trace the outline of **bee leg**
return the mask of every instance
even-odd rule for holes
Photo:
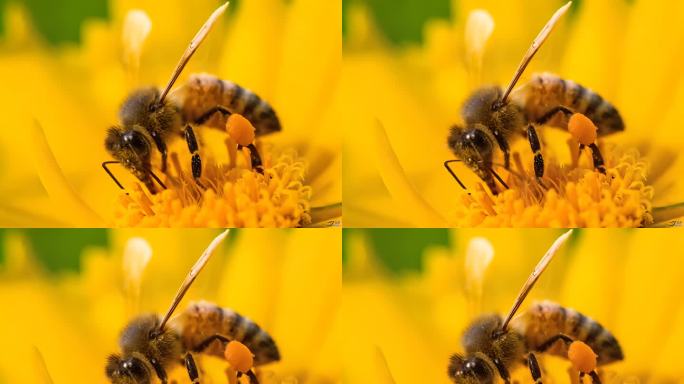
[[[605,164],[602,156],[598,147],[595,143],[591,143],[589,147],[592,153],[592,157],[594,168],[598,170],[601,173],[606,174]],[[580,144],[580,151],[582,150],[583,146],[584,145]]]
[[[263,164],[261,158],[255,145],[252,143],[245,147],[249,149],[252,169],[256,170],[259,173],[263,174]],[[240,150],[244,147],[238,144],[238,149]]]
[[[593,384],[601,384],[601,381],[597,372],[595,371],[593,371],[589,373],[589,374],[592,379]]]
[[[198,370],[195,362],[194,359],[190,353],[186,353],[185,357],[184,358],[185,366],[188,372],[189,377],[191,381],[193,384],[197,384],[200,383]]]
[[[162,158],[161,170],[163,173],[166,172],[167,162],[167,149],[166,145],[159,135],[154,131],[150,132],[150,133],[157,147],[157,148],[161,154]]]
[[[507,141],[506,140],[497,129],[493,129],[493,133],[500,148],[504,154],[504,168],[509,169],[510,161],[510,149]]]
[[[259,384],[259,382],[257,378],[255,373],[251,370],[250,370],[245,373],[248,377],[250,381],[251,384]]]
[[[527,357],[527,362],[533,379],[535,383],[536,384],[542,384],[541,369],[540,371],[539,365],[535,356],[534,353],[530,352]]]
[[[541,149],[538,137],[534,125],[530,124],[527,129],[527,134],[531,149],[534,154],[534,167],[535,175],[539,181],[544,173],[544,161],[541,153]]]
[[[559,105],[551,109],[547,112],[540,118],[535,122],[539,125],[543,125],[545,124],[555,116],[558,112],[562,112],[567,116],[571,116],[574,112],[568,108],[564,106]]]
[[[212,342],[216,340],[220,340],[223,343],[227,343],[231,340],[230,339],[222,335],[218,334],[215,334],[211,336],[204,340],[193,349],[193,351],[197,352],[201,352],[205,350]]]
[[[504,381],[506,384],[510,384],[510,375],[508,371],[508,370],[503,363],[499,358],[495,358],[493,361],[501,377]]]
[[[201,177],[202,169],[201,159],[198,150],[198,145],[192,128],[188,123],[184,131],[184,136],[187,143],[188,148],[192,156],[191,164],[193,177],[197,180]]]
[[[227,108],[223,106],[219,105],[216,106],[211,108],[194,121],[195,124],[200,125],[201,125],[207,122],[216,112],[220,112],[223,116],[227,116],[233,113]]]
[[[555,342],[559,340],[563,340],[567,346],[575,340],[564,334],[560,333],[554,336],[553,336],[540,345],[536,350],[540,352],[544,352],[554,345]]]
[[[162,384],[166,384],[167,382],[167,375],[163,367],[159,362],[159,361],[155,359],[151,359],[150,362],[154,369],[158,377]]]

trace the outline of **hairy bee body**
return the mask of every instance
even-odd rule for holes
[[[280,122],[272,107],[255,93],[230,81],[224,80],[209,74],[192,74],[184,86],[174,93],[173,98],[176,100],[185,122],[194,122],[209,110],[218,105],[224,106],[233,113],[237,113],[248,119],[255,127],[257,137],[281,130]],[[205,125],[224,130],[227,117],[217,113],[206,121]]]
[[[191,350],[209,337],[215,334],[221,334],[231,340],[238,341],[247,346],[254,355],[254,362],[257,366],[280,360],[279,351],[272,337],[251,320],[229,309],[204,301],[191,304],[180,316],[177,321],[180,325],[180,333],[182,342],[185,347]],[[224,349],[220,342],[215,342],[202,352],[210,355],[223,356]]]
[[[531,80],[513,93],[511,97],[511,102],[519,106],[525,114],[527,122],[535,122],[542,118],[548,111],[557,106],[564,106],[575,112],[583,114],[593,121],[598,129],[598,137],[625,130],[624,123],[619,113],[613,105],[604,99],[597,93],[571,80],[567,80],[549,73],[533,74]],[[559,113],[551,119],[547,121],[547,125],[567,129],[568,117],[561,113]]]
[[[598,323],[576,311],[547,301],[535,304],[522,315],[511,322],[511,327],[504,331],[500,331],[504,319],[498,315],[486,315],[474,320],[464,332],[461,340],[466,356],[456,355],[452,356],[448,368],[447,374],[456,384],[473,384],[494,383],[501,372],[497,364],[508,372],[525,361],[528,352],[547,353],[567,358],[567,345],[559,339],[546,350],[543,344],[556,335],[562,334],[574,340],[585,341],[598,356],[598,365],[602,365],[623,359],[621,347],[613,335]]]
[[[589,345],[598,356],[597,364],[602,365],[621,360],[624,358],[620,345],[611,332],[604,328],[601,324],[573,309],[564,307],[552,302],[544,301],[535,304],[531,307],[520,317],[511,323],[512,328],[524,336],[527,346],[532,350],[536,350],[547,340],[557,334],[565,334],[575,340],[581,341]],[[545,352],[562,357],[567,357],[567,345],[559,341]]]
[[[554,75],[545,73],[533,75],[530,81],[514,91],[509,101],[501,103],[503,91],[500,87],[494,86],[483,87],[473,92],[463,105],[461,111],[464,122],[463,126],[455,125],[451,127],[446,143],[454,155],[480,177],[495,194],[497,189],[492,174],[495,153],[498,149],[504,153],[504,165],[508,167],[508,158],[510,150],[510,142],[527,137],[535,157],[535,172],[538,178],[543,175],[543,162],[539,140],[535,129],[535,125],[548,125],[567,129],[569,116],[568,112],[583,113],[598,127],[597,136],[603,136],[624,130],[624,123],[618,111],[598,94],[572,81],[563,79]]]
[[[121,334],[119,342],[122,355],[111,355],[108,360],[105,372],[114,384],[150,384],[154,376],[166,371],[181,361],[187,352],[194,352],[223,357],[224,346],[219,340],[215,340],[203,349],[197,350],[202,342],[217,334],[225,337],[230,340],[239,341],[249,348],[254,355],[254,365],[261,365],[280,360],[280,354],[272,337],[249,319],[229,309],[204,301],[191,303],[189,307],[162,330],[158,330],[162,317],[156,314],[142,315],[130,321]]]
[[[254,93],[232,82],[220,79],[208,74],[197,74],[191,76],[187,84],[175,91],[173,95],[159,103],[160,93],[159,89],[152,87],[139,89],[130,94],[123,104],[119,114],[121,125],[109,128],[105,140],[105,147],[110,154],[147,186],[150,191],[156,192],[151,176],[152,166],[152,154],[156,151],[162,154],[162,167],[164,169],[167,143],[176,138],[183,138],[187,141],[190,152],[196,155],[197,145],[193,132],[188,137],[187,126],[202,125],[224,130],[227,116],[224,112],[219,113],[218,107],[230,113],[238,113],[246,117],[255,127],[255,135],[260,136],[281,130],[280,122],[271,106]]]

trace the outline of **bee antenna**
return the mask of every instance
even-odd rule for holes
[[[111,178],[116,184],[119,188],[125,191],[126,191],[124,187],[117,179],[108,167],[108,165],[113,164],[120,164],[120,162],[118,161],[106,161],[102,163],[102,167]],[[128,192],[125,193],[128,194]]]
[[[214,251],[229,233],[229,229],[227,229],[214,238],[193,266],[178,290],[174,298],[170,307],[166,313],[159,326],[156,331],[162,331],[166,323],[198,275],[207,263],[210,257],[213,255]]]
[[[532,273],[528,278],[518,295],[515,302],[508,315],[501,326],[501,332],[506,331],[508,324],[532,288],[561,246],[567,241],[573,230],[570,229],[556,239],[538,263]]]
[[[444,162],[444,166],[447,170],[462,188],[467,191],[467,189],[465,186],[457,176],[454,171],[453,171],[449,165],[451,163],[457,162],[461,162],[461,160],[454,159],[452,160],[448,160]]]
[[[199,30],[190,43],[183,54],[173,72],[169,82],[161,94],[157,103],[157,105],[161,105],[166,96],[182,71],[185,66],[208,34],[216,21],[225,11],[229,4],[229,0],[213,12]]]
[[[515,85],[531,60],[548,37],[558,21],[567,11],[573,2],[569,0],[569,2],[557,10],[552,16],[533,41],[531,45],[523,57],[508,87],[501,98],[496,105],[503,105]]]
[[[510,189],[509,187],[503,180],[494,170],[493,168],[489,168],[490,171],[494,176],[506,189]]]
[[[161,181],[161,180],[154,172],[150,171],[150,174],[153,179],[164,189],[167,189],[166,185]]]

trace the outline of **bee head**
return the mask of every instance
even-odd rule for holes
[[[151,168],[150,162],[151,156],[151,143],[146,134],[143,127],[135,125],[136,126],[113,127],[108,130],[105,140],[105,148],[111,155],[140,180],[146,184],[152,184],[149,172]]]
[[[147,384],[151,383],[151,374],[149,369],[145,363],[140,359],[136,357],[130,357],[123,359],[118,355],[113,354],[108,357],[105,372],[110,381],[114,384]]]
[[[488,364],[482,359],[476,356],[464,357],[456,354],[451,357],[448,369],[448,376],[457,384],[470,384],[493,383],[494,379],[494,374]]]
[[[448,137],[448,145],[452,152],[461,160],[483,180],[491,179],[492,177],[490,170],[492,164],[493,152],[493,145],[492,141],[488,136],[485,130],[487,128],[480,124],[471,124],[464,129],[459,126],[453,126]]]

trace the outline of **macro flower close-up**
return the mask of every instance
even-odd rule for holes
[[[219,232],[212,230],[131,230],[106,231],[8,230],[0,232],[2,254],[0,297],[15,315],[4,317],[1,334],[4,347],[14,351],[0,361],[0,383],[63,383],[70,382],[99,383],[108,382],[105,371],[108,355],[119,354],[119,336],[129,320],[141,314],[152,313],[164,314],[191,267]],[[283,231],[273,230],[231,230],[195,281],[174,313],[180,315],[190,303],[203,300],[235,311],[256,323],[274,339],[280,354],[280,361],[256,367],[256,373],[260,383],[339,383],[341,367],[336,347],[342,340],[338,309],[341,287],[340,230]],[[235,383],[235,372],[224,360],[196,352],[193,356],[199,365],[202,383]],[[169,382],[189,383],[188,373],[181,365],[174,362],[168,372]],[[61,250],[53,247],[57,238],[62,242]],[[247,383],[247,377],[238,382]]]
[[[383,384],[427,382],[451,383],[447,373],[450,355],[464,354],[461,338],[466,327],[481,315],[493,313],[505,316],[537,263],[561,232],[556,230],[465,229],[453,230],[390,230],[370,229],[345,232],[342,311],[348,337],[342,354],[347,378],[350,382],[365,382],[364,377]],[[549,300],[565,308],[569,320],[572,309],[597,322],[614,336],[622,350],[623,360],[600,366],[598,372],[602,383],[674,383],[684,381],[684,371],[679,363],[681,344],[684,340],[684,302],[679,294],[684,270],[681,254],[683,236],[680,230],[644,231],[622,230],[575,230],[561,247],[518,310],[517,316],[523,317],[537,302]],[[570,361],[559,356],[536,352],[543,374],[543,382],[577,383],[577,371],[570,370]],[[522,363],[510,372],[513,383],[533,383],[530,372]],[[678,250],[665,263],[644,255],[664,256],[673,250]],[[593,351],[600,357],[608,351],[597,348]],[[387,241],[396,238],[400,233],[402,240]],[[578,332],[588,338],[589,333]]]
[[[684,32],[678,27],[684,19],[684,7],[675,1],[574,1],[556,20],[552,17],[567,1],[429,1],[424,8],[398,7],[393,17],[375,1],[346,1],[342,97],[360,106],[347,122],[344,147],[344,178],[358,181],[344,184],[346,223],[355,227],[412,227],[635,227],[676,225],[683,214],[684,188],[681,177],[684,161],[679,155],[684,137],[677,127],[684,116],[684,85],[682,81],[680,47]],[[576,92],[569,99],[598,126],[598,138],[591,141],[602,156],[603,166],[598,167],[592,149],[578,150],[581,140],[572,129],[565,130],[560,116],[536,125],[545,171],[540,178],[532,140],[524,129],[510,136],[510,167],[506,170],[496,131],[488,140],[492,142],[494,157],[487,174],[493,185],[486,184],[467,163],[470,159],[456,156],[452,127],[464,126],[465,100],[479,88],[494,85],[506,88],[536,36],[552,18],[554,27],[527,66],[507,100],[524,100],[526,109],[549,102],[547,93],[534,100],[535,74],[553,74],[561,92]],[[608,130],[602,122],[615,118],[615,109],[624,123],[624,130]],[[422,28],[415,38],[402,38],[410,28]],[[455,160],[450,166],[458,180],[443,167],[446,160]],[[419,24],[413,19],[417,13],[423,16]]]
[[[254,0],[229,2],[174,84],[166,99],[183,96],[182,112],[203,107],[203,101],[184,89],[192,86],[200,73],[240,85],[243,100],[234,92],[234,106],[252,120],[246,122],[246,135],[214,115],[204,119],[204,123],[194,124],[195,150],[184,128],[183,137],[167,134],[168,159],[164,167],[153,131],[144,143],[125,133],[133,104],[121,105],[134,90],[154,86],[163,89],[185,49],[208,18],[225,1],[203,0],[189,5],[183,1],[159,2],[104,1],[106,18],[86,18],[80,25],[80,41],[55,44],[49,41],[38,27],[42,25],[35,9],[20,1],[3,4],[4,33],[0,41],[1,78],[5,89],[3,105],[12,116],[5,122],[15,133],[0,140],[2,177],[0,222],[5,226],[286,227],[339,225],[341,221],[341,132],[337,132],[335,91],[341,62],[340,11],[334,3],[313,1]],[[268,106],[244,102],[251,96],[250,90],[271,107],[279,121],[280,131],[264,130],[257,120],[267,115]],[[125,152],[128,147],[147,154],[152,163],[142,164],[145,177],[137,175]],[[201,176],[195,177],[196,157],[201,158]],[[51,20],[58,24],[62,10],[58,9]],[[109,176],[102,163],[117,160],[121,164],[108,164]],[[84,10],[96,6],[78,3]],[[255,152],[262,164],[255,163]]]

